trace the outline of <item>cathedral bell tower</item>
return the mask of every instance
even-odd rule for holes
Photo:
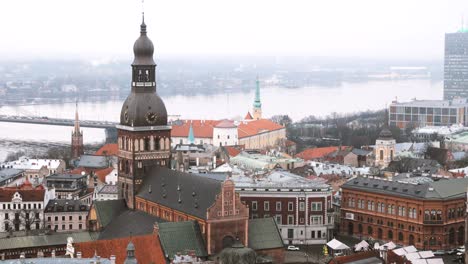
[[[262,106],[260,96],[260,83],[258,77],[258,75],[256,81],[255,99],[253,105],[253,112],[252,110],[253,115],[253,119],[256,120],[262,119]]]
[[[80,156],[84,154],[83,137],[83,132],[80,128],[80,123],[78,115],[78,103],[76,103],[76,109],[74,125],[74,130],[72,131],[71,140],[71,155],[72,159],[76,159],[80,157]]]
[[[140,36],[134,44],[134,60],[132,64],[132,75],[131,92],[122,106],[120,118],[120,123],[117,127],[119,153],[118,156],[118,182],[122,198],[124,198],[129,208],[135,209],[135,196],[151,166],[160,166],[169,167],[171,158],[170,141],[171,128],[167,123],[167,112],[163,100],[156,94],[156,82],[155,69],[156,65],[153,59],[154,47],[152,42],[147,36],[146,25],[143,18],[140,28]]]

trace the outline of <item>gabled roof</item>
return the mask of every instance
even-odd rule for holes
[[[36,202],[43,202],[44,200],[45,190],[42,188],[22,190],[23,189],[4,188],[0,188],[0,202],[11,202],[14,195],[17,191],[19,193],[23,202],[27,201],[31,202],[35,201]]]
[[[285,127],[272,121],[268,119],[258,119],[260,120],[255,120],[247,122],[241,122],[238,126],[238,136],[239,138],[243,138],[252,136],[265,132],[269,132],[284,129]]]
[[[329,146],[331,147],[311,148],[307,149],[297,154],[296,153],[296,157],[301,158],[305,160],[311,160],[321,158],[326,156],[338,150],[340,148],[337,146]]]
[[[199,225],[197,221],[186,221],[182,222],[168,222],[159,224],[159,237],[162,247],[166,256],[172,257],[179,252],[185,254],[187,250],[194,250],[197,257],[204,257],[208,256],[203,237]]]
[[[87,242],[83,242],[74,244],[75,250],[77,252],[81,252],[83,258],[88,258],[92,257],[96,254],[99,256],[107,258],[112,255],[116,256],[116,264],[123,264],[126,258],[127,254],[126,248],[130,241],[135,245],[135,256],[139,263],[151,263],[164,264],[166,261],[159,241],[155,235],[151,234],[150,235],[134,236],[108,240],[100,240]]]
[[[168,207],[206,220],[207,209],[216,201],[216,195],[220,193],[222,183],[217,180],[201,177],[197,175],[176,171],[161,167],[155,166],[149,171],[144,179],[137,196],[142,198]]]
[[[114,143],[108,143],[110,144],[106,144],[96,151],[94,155],[99,156],[117,156],[118,154],[118,144]]]
[[[97,177],[101,183],[106,183],[106,176],[110,174],[114,169],[115,168],[110,167],[108,168],[106,168],[97,170],[94,172]]]
[[[250,249],[258,250],[280,248],[284,247],[283,241],[275,221],[272,217],[267,218],[249,219],[248,238],[248,245]]]
[[[93,205],[95,209],[97,217],[99,222],[102,227],[106,227],[111,221],[127,209],[126,208],[125,202],[122,198],[118,200],[96,201],[95,200]]]
[[[228,154],[230,157],[234,157],[241,153],[241,150],[237,148],[230,146],[224,146],[224,147],[228,153]]]
[[[108,157],[103,156],[85,155],[81,155],[79,160],[78,162],[78,166],[76,167],[93,168],[106,168],[109,166],[109,162],[107,158]]]
[[[135,210],[125,209],[122,213],[117,216],[112,218],[110,222],[99,235],[99,240],[112,239],[133,236],[152,234],[154,230],[154,224],[157,222],[163,222],[165,221],[155,216],[149,214],[145,212]]]
[[[250,112],[247,112],[246,117],[245,115],[244,120],[253,120],[253,118]]]

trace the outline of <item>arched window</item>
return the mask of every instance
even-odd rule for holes
[[[164,138],[160,138],[159,142],[159,146],[161,150],[167,149],[165,147]]]
[[[160,143],[160,139],[159,141],[157,137],[155,137],[155,150],[160,150],[160,146],[161,148]]]
[[[460,228],[459,226],[458,233],[458,243],[459,245],[463,245],[465,240],[464,238],[465,232],[465,231],[463,226],[461,226]]]
[[[366,231],[368,231],[368,235],[372,235],[373,234],[373,230],[371,226],[368,226],[368,230]]]
[[[437,214],[436,220],[440,220],[438,221],[442,220],[442,212],[443,211],[439,210],[438,209]]]
[[[449,233],[449,239],[448,237],[449,244],[454,244],[455,242],[455,230],[454,228],[450,228]]]
[[[380,150],[380,160],[383,160],[384,158],[384,151],[382,150]]]
[[[150,138],[146,137],[144,140],[144,150],[147,151],[151,150],[150,145]]]
[[[358,227],[358,231],[361,235],[363,232],[363,228],[362,224],[359,224]]]
[[[383,230],[380,228],[378,228],[378,239],[383,239]]]
[[[144,139],[142,139],[144,138],[140,139],[140,151],[144,151],[145,149]]]
[[[134,149],[135,151],[139,151],[139,142],[137,138],[136,140],[135,138],[134,143],[135,148]]]
[[[388,238],[389,240],[393,239],[393,233],[390,229],[388,232]]]
[[[171,143],[169,138],[166,138],[165,141],[166,141],[165,148],[166,150],[170,150],[171,149],[170,145]]]
[[[425,210],[424,215],[424,220],[430,220],[430,214],[429,210]]]
[[[403,238],[403,234],[404,233],[400,232],[398,234],[398,239],[399,241],[403,241],[404,237]]]

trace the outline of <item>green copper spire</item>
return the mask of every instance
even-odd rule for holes
[[[260,91],[260,86],[258,76],[257,75],[256,83],[256,87],[255,96],[254,105],[253,103],[254,108],[261,108]]]
[[[188,138],[188,142],[189,144],[193,144],[195,143],[195,139],[193,129],[192,124],[191,122],[190,126]]]

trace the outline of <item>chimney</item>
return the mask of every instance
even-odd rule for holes
[[[115,255],[111,255],[110,258],[110,264],[116,264],[116,256]]]
[[[83,258],[82,257],[82,252],[78,251],[80,252],[77,252],[76,257],[79,259]]]

